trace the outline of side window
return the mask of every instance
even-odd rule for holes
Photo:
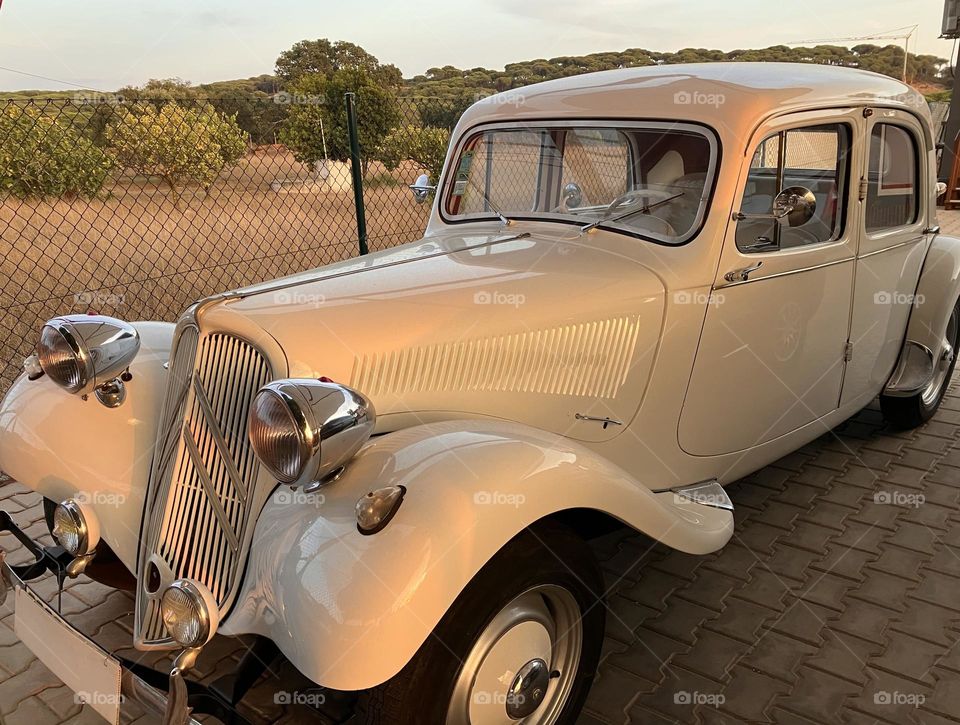
[[[917,147],[913,136],[906,128],[886,123],[877,123],[871,132],[865,223],[868,233],[912,224],[917,221],[919,205],[919,184]]]
[[[754,153],[740,211],[750,214],[771,214],[775,197],[785,189],[798,186],[810,190],[816,199],[816,210],[812,218],[800,226],[790,227],[772,218],[749,218],[738,221],[736,239],[739,250],[746,252],[768,252],[837,240],[842,235],[849,168],[850,128],[845,124],[831,124],[792,129],[769,136],[760,143]]]

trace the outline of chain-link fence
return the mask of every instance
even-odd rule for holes
[[[32,349],[43,321],[54,315],[94,311],[127,319],[174,320],[193,301],[209,294],[323,265],[358,254],[357,216],[350,162],[337,148],[341,108],[331,108],[297,119],[297,104],[311,101],[280,95],[257,98],[120,99],[109,95],[0,101],[0,394],[15,379],[24,356]],[[455,116],[441,113],[444,104],[427,99],[401,99],[389,120],[391,125],[365,137],[361,128],[365,204],[370,249],[380,249],[418,238],[425,226],[430,205],[417,205],[407,187],[423,172],[436,173],[436,154],[442,156]],[[290,134],[293,143],[283,144],[287,128],[297,121],[307,137]]]

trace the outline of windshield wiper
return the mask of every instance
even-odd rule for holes
[[[592,222],[585,225],[580,228],[580,236],[604,223],[620,221],[625,218],[641,213],[646,213],[660,206],[683,196],[685,192],[682,191],[674,195],[666,198],[659,201],[650,203],[639,209],[632,210],[613,217],[605,215]]]
[[[485,206],[497,216],[503,227],[510,227],[513,223],[492,200],[485,191],[480,189],[478,185],[471,180],[468,175],[468,183],[476,192],[480,194]]]

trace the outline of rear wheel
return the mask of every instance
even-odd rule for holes
[[[449,725],[549,725],[573,723],[587,695],[598,663],[604,628],[604,607],[601,599],[602,579],[586,543],[567,529],[551,525],[524,532],[507,544],[469,584],[411,662],[392,680],[362,696],[358,712],[360,722],[370,724],[445,723]]]
[[[944,330],[940,356],[934,363],[934,374],[929,384],[921,391],[910,397],[880,396],[881,409],[886,420],[896,427],[907,429],[916,427],[931,419],[939,407],[948,387],[957,362],[957,352],[960,345],[960,300],[958,300]]]

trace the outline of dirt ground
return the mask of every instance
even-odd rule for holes
[[[0,391],[6,388],[18,374],[23,357],[31,351],[43,321],[57,314],[97,311],[130,320],[145,319],[175,320],[181,311],[201,296],[307,269],[356,255],[358,250],[353,196],[345,164],[331,164],[331,182],[318,181],[282,147],[261,147],[228,172],[206,193],[198,188],[183,190],[177,203],[169,190],[157,180],[124,176],[114,179],[100,200],[23,201],[11,198],[0,199]],[[406,187],[421,171],[413,166],[391,173],[375,164],[368,169],[365,196],[371,250],[415,240],[426,226],[428,207],[415,204]]]

